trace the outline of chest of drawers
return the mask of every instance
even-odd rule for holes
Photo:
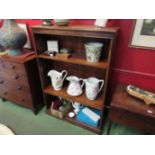
[[[40,109],[44,106],[42,91],[39,76],[39,72],[38,70],[36,56],[32,55],[25,58],[18,60],[14,58],[7,56],[1,56],[0,59],[0,97],[3,99],[9,100],[19,105],[32,109],[35,114],[37,114]]]

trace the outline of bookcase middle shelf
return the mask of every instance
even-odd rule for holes
[[[78,102],[84,105],[100,110],[103,110],[104,105],[103,102],[104,96],[102,92],[98,95],[97,99],[92,101],[88,99],[87,98],[84,92],[82,95],[78,96],[71,96],[68,94],[67,93],[67,88],[66,86],[61,89],[62,90],[57,91],[53,89],[51,85],[50,85],[48,86],[43,90],[44,92],[45,93],[51,95],[56,96],[60,97],[59,96],[65,99]]]

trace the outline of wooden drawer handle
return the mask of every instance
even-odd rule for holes
[[[4,92],[4,95],[7,95],[8,93],[9,92]]]
[[[3,84],[5,82],[2,80],[1,79],[0,84]]]
[[[21,99],[21,102],[25,102],[25,99]]]
[[[10,68],[15,69],[16,69],[16,65],[14,65]]]
[[[15,80],[19,79],[19,77],[20,76],[16,75],[13,77]]]
[[[22,86],[18,86],[17,89],[18,90],[22,90]]]

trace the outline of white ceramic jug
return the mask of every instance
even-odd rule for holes
[[[95,100],[98,94],[101,90],[104,84],[104,80],[100,80],[94,77],[89,77],[89,78],[84,80],[86,85],[86,91],[85,89],[86,95],[86,97],[90,100]],[[99,87],[100,82],[101,84]]]
[[[84,85],[84,80],[81,78],[79,78],[75,76],[68,76],[66,79],[70,82],[67,90],[67,93],[72,96],[78,96],[82,94],[83,92],[82,88]],[[82,84],[80,84],[80,81],[82,81]]]
[[[75,110],[73,110],[76,115],[80,110],[81,108],[82,110],[83,106],[82,104],[78,102],[73,102],[72,100],[72,105],[74,109]]]
[[[68,73],[66,70],[64,70],[60,72],[59,72],[55,70],[51,70],[48,72],[48,76],[50,76],[53,88],[56,90],[61,90],[63,85],[64,80],[66,77]]]

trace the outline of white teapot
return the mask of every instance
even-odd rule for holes
[[[84,80],[81,78],[79,78],[75,76],[68,76],[66,79],[70,82],[68,88],[67,89],[67,93],[72,96],[78,96],[82,94],[83,92],[82,88],[84,85]],[[82,81],[82,84],[80,84],[80,81]]]
[[[98,94],[101,90],[104,84],[104,80],[100,80],[94,77],[89,77],[89,78],[84,80],[86,85],[86,91],[85,89],[86,95],[86,97],[90,100],[95,100]],[[99,87],[100,82],[101,84]]]
[[[48,72],[48,76],[50,76],[53,88],[56,90],[61,90],[63,85],[63,82],[66,77],[68,73],[66,70],[64,70],[60,72],[59,72],[55,70],[51,70]]]

